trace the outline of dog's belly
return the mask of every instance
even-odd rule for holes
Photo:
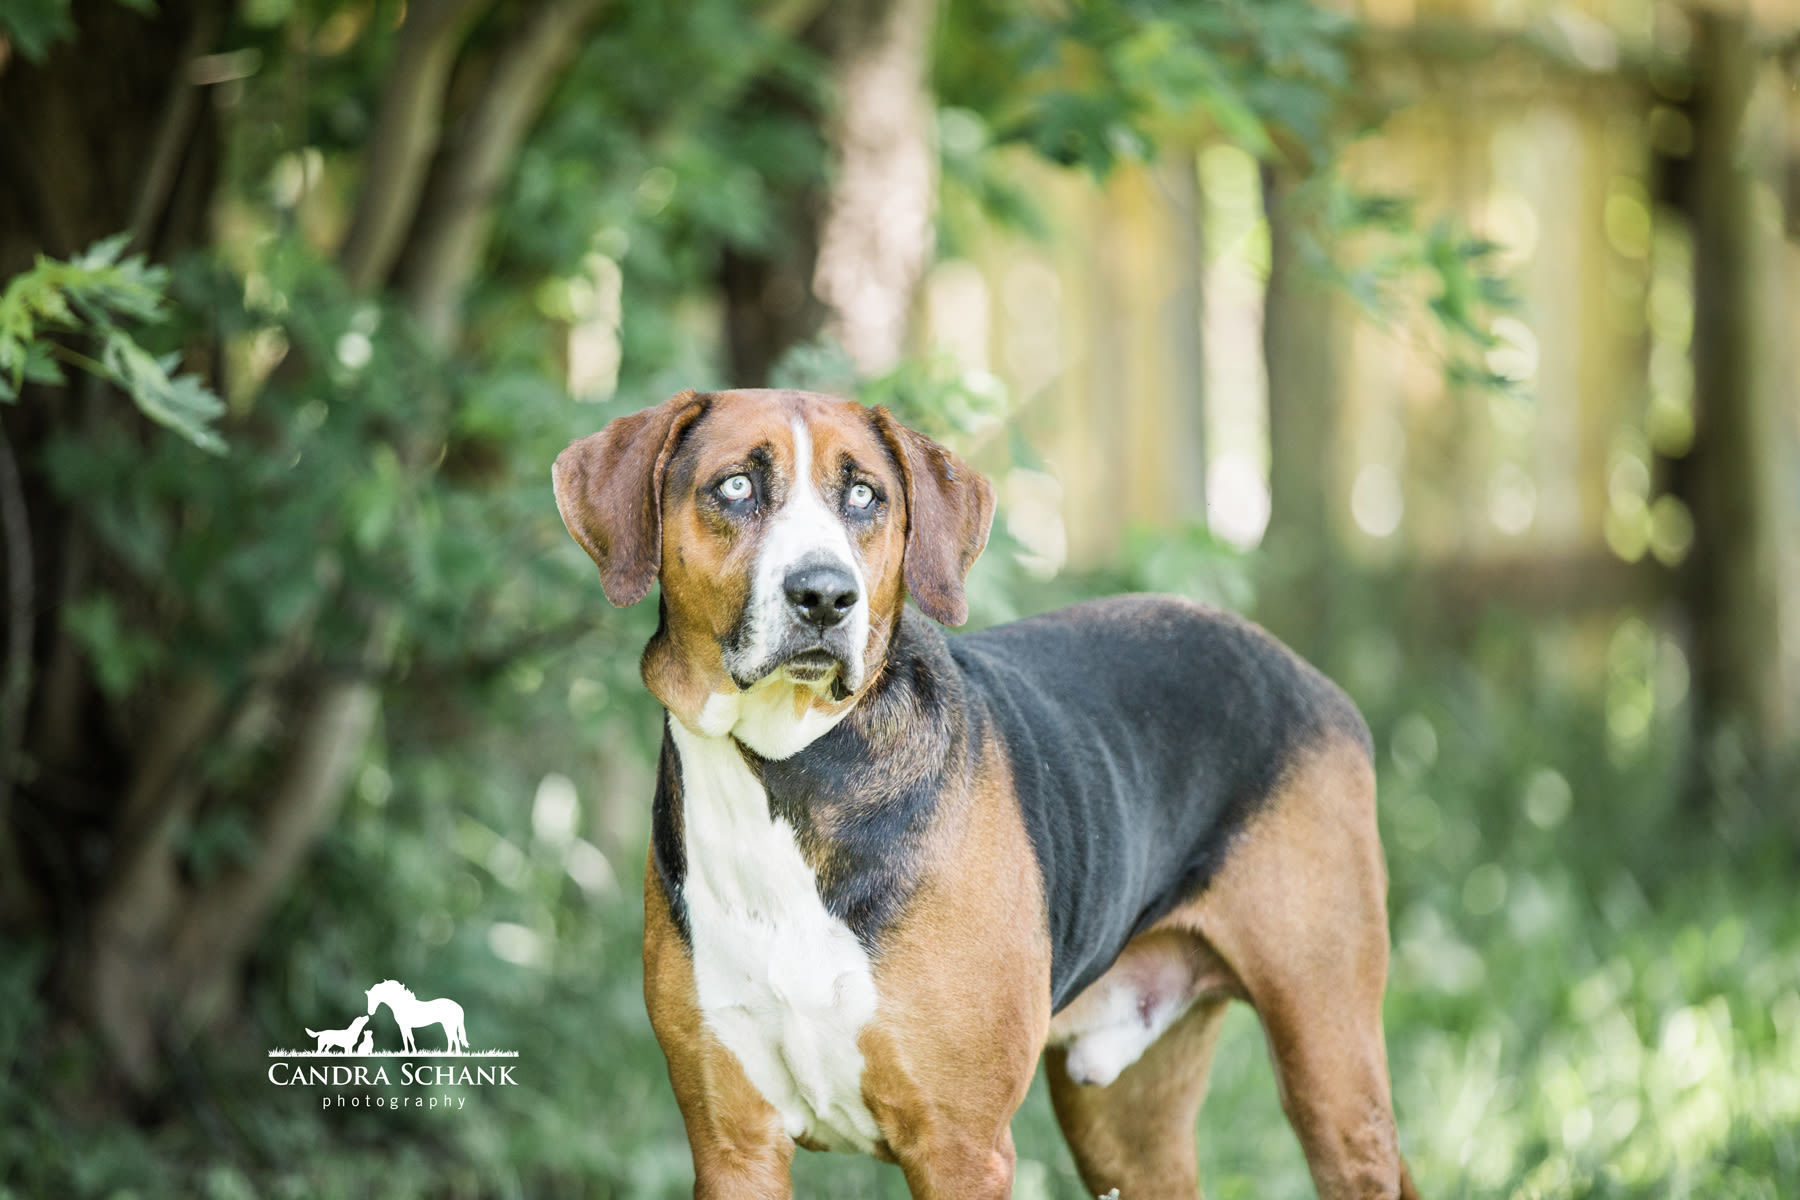
[[[695,737],[675,721],[671,727],[681,762],[686,873],[683,889],[690,929],[697,999],[704,1023],[738,1059],[750,1081],[777,1111],[788,1134],[829,1148],[872,1152],[883,1137],[862,1098],[863,1057],[856,1039],[875,1014],[877,999],[870,959],[852,931],[823,907],[813,872],[805,862],[787,821],[771,817],[764,789],[730,740]]]
[[[1076,1083],[1108,1086],[1197,1002],[1224,997],[1241,997],[1244,993],[1227,966],[1205,944],[1192,935],[1170,931],[1147,933],[1129,944],[1113,965],[1053,1019],[1046,1044],[1066,1047],[1065,1069]]]

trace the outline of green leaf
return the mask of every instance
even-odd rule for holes
[[[136,255],[125,257],[130,235],[121,233],[101,240],[65,262],[40,257],[32,269],[10,280],[0,295],[0,400],[14,400],[23,381],[55,385],[65,382],[65,373],[53,356],[58,355],[98,372],[127,392],[143,413],[207,451],[221,452],[225,445],[211,427],[224,412],[224,403],[195,375],[173,376],[179,357],[157,358],[142,348],[120,322],[154,323],[164,318],[168,272]],[[98,363],[51,339],[56,335],[96,335],[102,346]]]
[[[176,359],[160,361],[120,330],[112,329],[105,334],[102,361],[116,381],[147,416],[182,435],[202,449],[215,453],[223,452],[225,444],[209,426],[224,412],[224,404],[196,375],[188,374],[172,378],[167,372]]]
[[[25,356],[21,368],[24,379],[30,382],[47,385],[59,385],[66,382],[66,376],[61,366],[42,344],[33,343],[25,348]]]

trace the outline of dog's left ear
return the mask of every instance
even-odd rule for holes
[[[661,560],[661,506],[663,481],[669,459],[683,432],[705,411],[706,400],[689,389],[652,408],[613,420],[603,430],[574,442],[559,455],[552,470],[557,506],[568,530],[599,566],[604,593],[614,606],[629,606],[643,600],[659,573]]]
[[[874,422],[900,468],[904,480],[907,523],[903,564],[906,589],[925,614],[945,625],[961,625],[969,616],[964,588],[967,573],[986,545],[995,511],[995,492],[990,482],[941,445],[899,423],[884,407],[874,409]]]

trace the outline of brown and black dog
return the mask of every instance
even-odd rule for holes
[[[554,466],[557,505],[617,605],[637,604],[661,578],[661,621],[641,660],[644,682],[667,710],[646,879],[645,996],[691,1141],[698,1197],[788,1197],[794,1147],[859,1151],[900,1164],[915,1197],[996,1200],[1010,1195],[1015,1157],[1009,1125],[1044,1052],[1056,1112],[1087,1186],[1137,1200],[1198,1196],[1194,1126],[1222,1013],[1232,998],[1252,1004],[1266,1032],[1284,1105],[1322,1197],[1414,1197],[1397,1144],[1380,1016],[1389,951],[1367,727],[1340,690],[1251,623],[1171,597],[1120,597],[949,639],[932,624],[965,621],[964,576],[985,545],[995,506],[991,485],[946,450],[876,409],[801,391],[681,393],[571,445]]]

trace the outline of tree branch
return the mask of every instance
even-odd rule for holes
[[[388,275],[413,216],[437,140],[447,81],[460,43],[468,27],[491,0],[419,0],[410,9],[374,130],[366,150],[363,188],[338,257],[340,265],[352,287],[365,292]]]
[[[34,628],[34,581],[29,523],[19,471],[8,440],[0,429],[0,526],[5,538],[8,603],[4,672],[0,674],[0,871],[9,874],[14,866],[9,808],[14,780],[18,771],[26,703],[30,690]]]
[[[232,866],[191,895],[173,929],[173,942],[168,958],[169,973],[179,989],[174,996],[178,1028],[195,1029],[209,1017],[218,990],[335,808],[373,730],[379,710],[380,690],[369,679],[333,677],[319,680],[302,703],[299,728],[277,786],[263,811],[257,838],[259,851],[253,863]],[[391,611],[374,615],[364,655],[378,671],[392,660],[400,630],[400,620]]]
[[[576,49],[578,33],[599,6],[599,0],[556,0],[536,6],[529,18],[500,51],[480,97],[459,130],[452,133],[431,170],[414,228],[398,267],[400,289],[433,343],[446,350],[453,346],[460,330],[462,300],[487,241],[493,200],[521,144],[542,107],[548,91]]]
[[[152,139],[150,152],[133,205],[129,228],[135,248],[149,251],[151,237],[166,205],[191,138],[199,103],[200,90],[192,78],[191,65],[214,41],[220,25],[219,13],[209,6],[197,15],[177,60],[180,68],[172,82]]]

